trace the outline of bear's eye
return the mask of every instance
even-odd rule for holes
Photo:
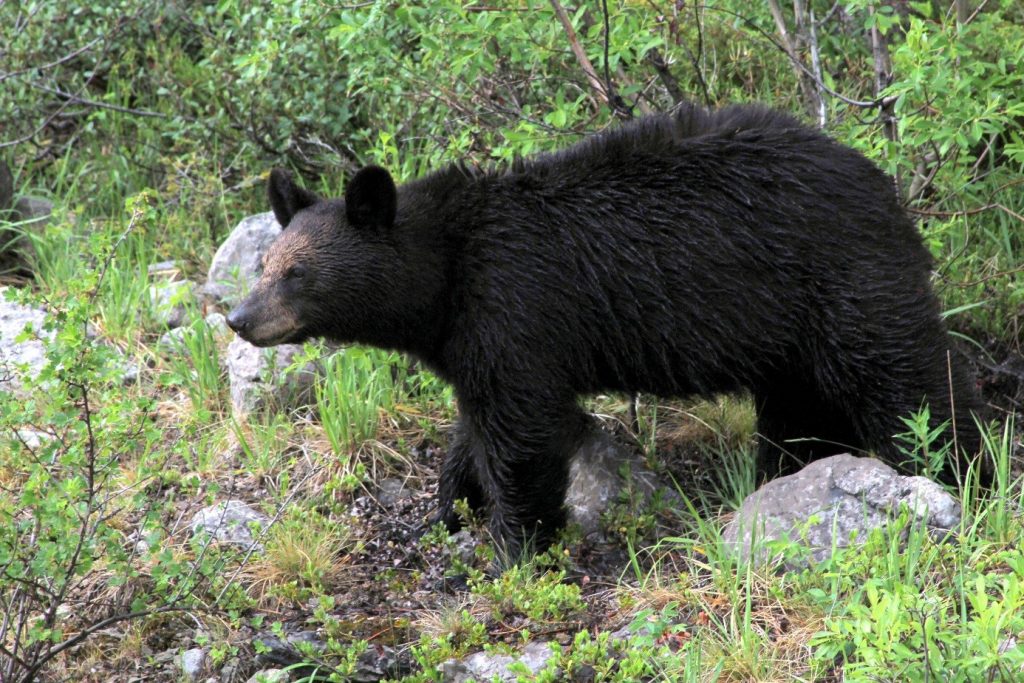
[[[300,279],[306,276],[306,268],[300,265],[296,265],[291,267],[290,267],[286,273],[286,278],[293,279]]]

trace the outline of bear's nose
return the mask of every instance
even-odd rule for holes
[[[226,321],[229,327],[238,334],[242,334],[249,325],[249,321],[243,309],[240,307],[231,311],[227,316]]]

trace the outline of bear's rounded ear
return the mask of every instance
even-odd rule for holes
[[[350,225],[361,228],[389,229],[393,224],[396,216],[397,200],[397,192],[395,184],[388,171],[378,166],[372,165],[359,170],[348,184],[345,191],[345,199],[346,217]]]
[[[268,183],[268,195],[272,210],[283,229],[287,227],[297,212],[318,202],[319,198],[315,194],[296,185],[288,171],[278,168],[271,171]]]

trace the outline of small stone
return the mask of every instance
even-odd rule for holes
[[[52,434],[27,428],[21,428],[14,431],[14,439],[22,444],[22,446],[32,451],[37,450],[55,438]]]
[[[268,632],[262,632],[256,635],[253,642],[258,644],[256,662],[259,666],[271,666],[288,667],[292,670],[302,669],[294,665],[302,663],[306,658],[299,650],[299,646],[304,644],[316,652],[321,652],[326,648],[326,644],[314,631],[298,631],[286,635],[284,639],[275,634]]]
[[[269,518],[253,509],[240,500],[229,500],[203,509],[194,515],[190,524],[193,534],[204,532],[218,542],[248,548],[254,541],[251,525],[261,529],[269,522]]]
[[[176,329],[185,323],[188,313],[188,304],[192,296],[194,285],[186,281],[170,281],[152,284],[149,289],[150,300],[158,322],[169,329]]]
[[[235,683],[240,678],[238,673],[241,663],[239,657],[231,657],[221,668],[219,680],[219,683]]]
[[[235,337],[227,347],[226,357],[232,405],[236,418],[240,419],[271,404],[281,410],[290,410],[308,405],[314,398],[313,389],[317,369],[314,364],[308,364],[305,368],[285,374],[285,369],[292,365],[295,357],[302,352],[302,345],[282,345],[267,349],[255,347],[239,337]]]
[[[254,674],[248,679],[246,683],[287,683],[290,679],[287,672],[281,669],[272,668],[270,669],[265,669]]]
[[[216,338],[225,338],[231,331],[228,325],[224,314],[217,312],[212,312],[205,317],[205,322]]]
[[[176,279],[180,274],[181,269],[179,262],[174,260],[167,260],[150,264],[147,268],[147,273],[152,277],[162,277],[168,279]]]
[[[38,232],[47,225],[52,214],[54,206],[53,202],[48,199],[28,196],[23,196],[17,200],[14,207],[19,219],[23,223],[22,228],[30,227]]]
[[[521,655],[517,656],[486,652],[477,652],[460,661],[449,660],[441,665],[442,680],[446,683],[469,683],[469,681],[488,681],[497,680],[503,683],[513,683],[519,679],[519,675],[510,671],[509,667],[514,663],[522,663],[534,677],[546,667],[553,653],[548,643],[533,641],[526,645]]]
[[[135,361],[126,359],[121,360],[122,375],[121,380],[123,385],[128,386],[138,383],[141,371],[139,363]]]
[[[203,649],[197,648],[193,648],[182,653],[178,661],[178,663],[184,675],[191,681],[196,681],[202,672],[205,662],[206,655]]]
[[[451,536],[451,540],[454,542],[452,554],[464,565],[471,566],[475,558],[477,544],[476,540],[470,531],[466,529],[462,529]]]
[[[158,346],[162,349],[169,351],[178,352],[184,351],[185,347],[185,335],[188,331],[188,327],[178,327],[165,332],[158,341]]]
[[[392,477],[382,480],[379,484],[376,498],[379,504],[386,508],[393,508],[398,502],[412,498],[412,492],[405,486],[405,482],[401,479]]]

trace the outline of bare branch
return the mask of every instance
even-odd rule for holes
[[[608,84],[603,83],[593,66],[581,44],[567,12],[558,0],[549,0],[552,7],[567,36],[573,53],[592,89],[599,97],[607,105],[618,115],[623,118],[632,117],[627,108],[616,105],[614,94]]]
[[[675,104],[683,102],[686,98],[677,80],[671,72],[667,63],[657,48],[652,48],[647,55],[647,59],[651,64],[663,85]],[[705,99],[707,99],[707,93],[705,89]]]
[[[551,5],[558,19],[566,33],[572,50],[591,87],[605,103],[609,103],[608,95],[592,64],[581,45],[575,30],[567,13],[558,0],[550,0]]]
[[[9,72],[4,72],[0,73],[0,82],[30,72],[39,72],[48,70],[61,65],[90,50],[95,45],[105,37],[101,35],[81,47],[66,55],[52,62],[37,66],[32,66]]]
[[[64,99],[69,103],[86,105],[90,107],[99,108],[145,117],[164,118],[170,118],[165,113],[129,108],[88,99],[72,93],[69,93],[58,88],[52,88],[36,82],[29,82],[30,86],[47,93],[55,95]]]
[[[809,38],[812,62],[812,67],[814,74],[814,79],[816,83],[822,83],[823,79],[819,47],[817,37],[817,25],[814,18],[813,8],[809,8],[809,21],[807,25]],[[816,98],[818,107],[818,117],[819,127],[825,128],[827,124],[827,105],[823,90],[819,89],[816,94]]]

